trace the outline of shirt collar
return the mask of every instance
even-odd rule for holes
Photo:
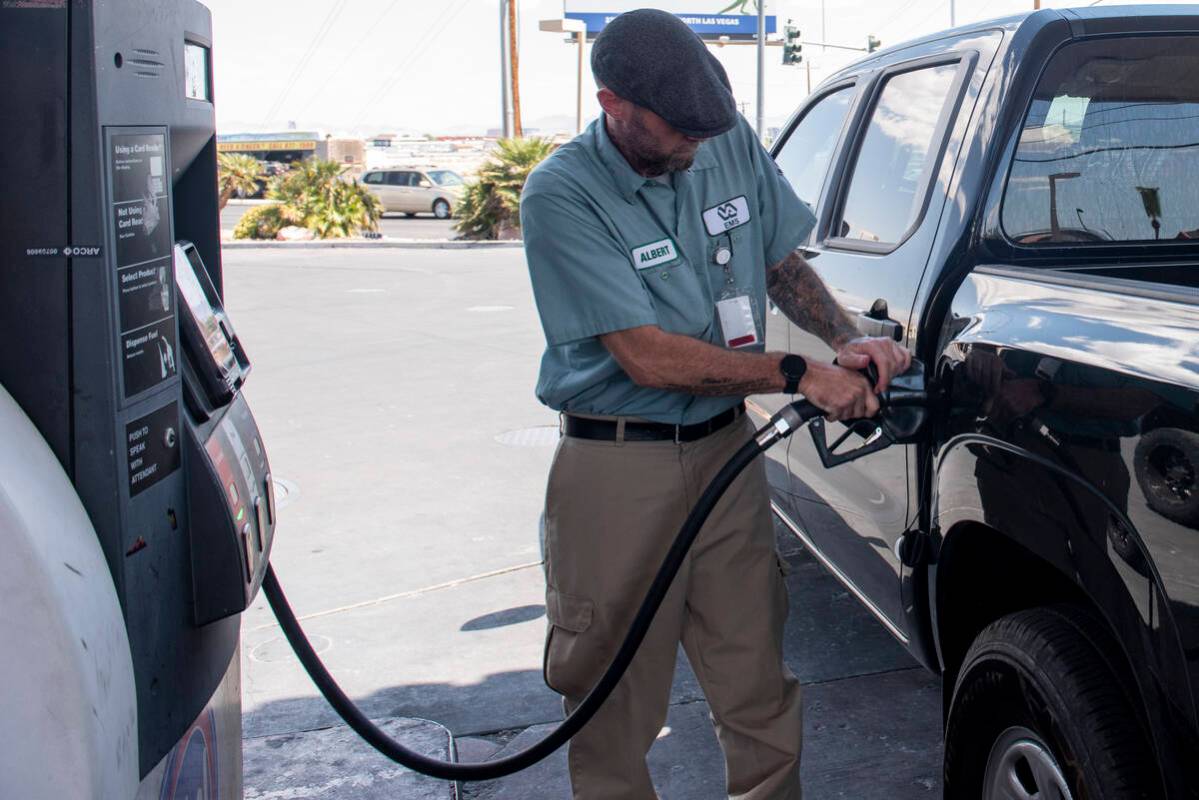
[[[611,140],[606,129],[606,115],[602,114],[596,122],[596,148],[598,156],[614,179],[618,191],[627,202],[633,202],[637,191],[645,184],[648,179],[636,172]]]
[[[628,163],[623,155],[611,140],[606,129],[606,115],[601,114],[595,123],[596,151],[601,161],[612,176],[618,191],[627,202],[633,203],[637,192],[650,180],[636,172]],[[692,167],[687,171],[702,170],[716,166],[716,161],[709,148],[709,143],[705,141],[698,147]]]

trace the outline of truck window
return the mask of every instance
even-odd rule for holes
[[[1020,245],[1096,243],[1199,239],[1199,86],[1193,77],[1199,73],[1199,36],[1110,39],[1069,45],[1056,53],[1039,82],[1025,120],[1004,191],[1002,221],[1005,234]]]
[[[814,211],[846,116],[856,87],[849,85],[833,91],[817,101],[792,129],[776,156],[776,162],[802,202]]]
[[[939,152],[942,117],[950,106],[950,96],[960,64],[955,62],[902,72],[887,78],[874,108],[859,150],[835,236],[839,238],[892,245],[902,242],[921,214],[935,159],[928,157]]]

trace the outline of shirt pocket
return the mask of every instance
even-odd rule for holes
[[[707,292],[701,281],[706,279],[684,255],[673,261],[639,270],[639,274],[654,304],[659,326],[664,331],[696,337],[702,337],[710,331],[713,321],[714,309]]]

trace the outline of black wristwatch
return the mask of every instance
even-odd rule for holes
[[[788,354],[782,358],[779,364],[779,370],[786,380],[783,392],[793,396],[798,390],[798,386],[807,371],[807,362],[803,357],[793,354]]]

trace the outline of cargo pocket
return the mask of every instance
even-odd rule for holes
[[[593,604],[591,600],[561,592],[551,586],[546,589],[547,637],[543,662],[543,678],[546,685],[557,693],[570,697],[577,697],[590,689],[589,668],[593,670],[595,666],[583,653],[583,635],[591,625],[593,616]]]

